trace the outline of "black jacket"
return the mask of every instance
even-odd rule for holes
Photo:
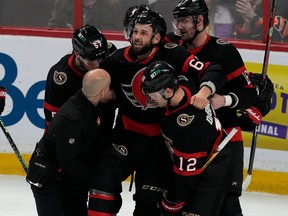
[[[92,166],[97,154],[100,150],[101,146],[100,143],[100,116],[103,110],[104,106],[103,104],[98,104],[95,108],[91,103],[83,94],[81,90],[80,90],[65,103],[52,120],[51,125],[47,128],[46,132],[40,141],[38,145],[56,166],[58,171],[73,178],[79,179],[85,181],[87,180],[91,166]]]

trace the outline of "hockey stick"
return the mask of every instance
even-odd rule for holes
[[[28,169],[28,168],[22,156],[13,140],[6,128],[0,116],[0,124],[1,128],[9,142],[17,157],[23,168],[26,173],[27,173]]]
[[[262,74],[262,79],[265,80],[267,75],[267,71],[270,53],[270,49],[272,41],[273,32],[274,28],[274,21],[276,13],[277,0],[273,0],[271,8],[271,9],[268,32],[267,34],[267,38],[265,50],[263,63]],[[257,127],[259,126],[255,126],[253,133],[251,148],[250,152],[249,163],[246,177],[242,184],[242,191],[246,190],[250,184],[252,178],[252,174],[254,161],[256,148],[257,134]]]
[[[233,128],[230,132],[218,146],[215,151],[209,159],[203,166],[203,170],[207,168],[207,167],[214,159],[219,153],[227,144],[231,139],[237,132],[238,130],[237,128]]]

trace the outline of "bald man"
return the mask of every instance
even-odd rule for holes
[[[105,70],[101,69],[94,69],[85,74],[82,84],[82,91],[83,93],[90,102],[95,106],[100,102],[105,103],[110,100],[112,100],[114,96],[112,91],[108,89],[111,81],[110,75]]]
[[[100,133],[101,117],[104,110],[105,103],[110,99],[112,95],[109,89],[110,81],[110,76],[105,70],[99,69],[95,69],[86,73],[83,80],[83,87],[65,103],[57,113],[41,139],[37,144],[29,163],[29,171],[26,178],[27,182],[31,184],[31,188],[35,199],[37,210],[39,216],[87,216],[87,199],[89,186],[88,182],[89,176],[92,166],[95,162],[102,147],[100,140]]]

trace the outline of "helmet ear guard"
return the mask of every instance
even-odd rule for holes
[[[73,33],[72,40],[73,49],[77,52],[78,52],[81,57],[85,59],[93,60],[98,59],[104,60],[109,56],[109,52],[108,45],[107,41],[103,34],[95,27],[92,25],[85,25],[85,26],[79,29],[78,29]]]

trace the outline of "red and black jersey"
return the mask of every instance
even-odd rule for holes
[[[117,50],[101,67],[110,73],[112,82],[111,87],[115,92],[121,118],[120,124],[123,124],[124,128],[135,132],[149,136],[156,136],[160,135],[160,119],[163,113],[163,109],[161,108],[146,105],[147,98],[143,94],[141,89],[142,81],[142,76],[146,67],[153,62],[158,61],[165,61],[172,65],[180,74],[187,74],[192,75],[193,79],[198,80],[198,84],[208,82],[212,83],[211,88],[218,89],[222,87],[225,81],[225,77],[220,66],[213,63],[206,63],[201,61],[191,54],[184,48],[172,43],[160,45],[155,52],[144,60],[139,61],[134,58],[133,52],[130,46]]]
[[[169,188],[169,197],[176,197],[180,200],[185,200],[186,197],[179,197],[190,192],[186,190],[192,190],[199,181],[200,175],[203,171],[203,166],[211,156],[211,155],[217,147],[222,139],[223,134],[221,125],[218,119],[216,117],[214,111],[209,104],[205,109],[200,110],[190,105],[190,99],[192,95],[191,90],[191,82],[184,81],[180,80],[180,88],[184,89],[185,95],[177,107],[167,106],[165,116],[161,122],[161,129],[163,137],[173,159],[174,180],[175,184],[171,190]],[[173,190],[180,185],[185,191]],[[170,193],[176,193],[177,195]]]
[[[223,95],[232,94],[236,99],[234,104],[229,107],[225,107],[221,108],[216,111],[219,118],[224,128],[232,128],[239,125],[237,114],[237,109],[245,109],[250,107],[255,102],[257,97],[257,93],[250,81],[243,60],[238,51],[229,41],[221,39],[208,35],[207,39],[203,45],[194,49],[188,49],[189,52],[195,55],[202,60],[207,61],[211,61],[216,62],[221,65],[222,68],[226,75],[226,84],[221,90],[216,93]],[[187,47],[181,38],[179,37],[171,37],[171,33],[167,35],[166,40],[168,41],[170,36],[174,41],[178,38],[178,44],[187,48]]]
[[[75,57],[75,53],[69,54],[65,56],[49,70],[46,81],[46,85],[44,103],[45,125],[47,126],[51,121],[55,112],[57,112],[64,103],[82,87],[82,82],[84,74],[74,67],[73,62]]]

